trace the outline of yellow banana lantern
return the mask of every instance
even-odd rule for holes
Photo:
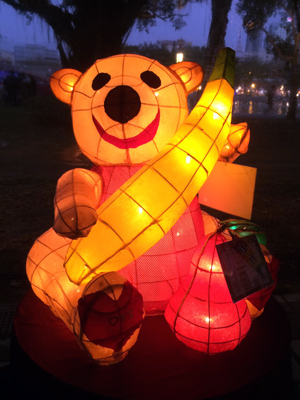
[[[66,254],[65,267],[70,280],[78,285],[88,282],[99,273],[119,270],[140,256],[155,244],[169,231],[191,202],[211,172],[217,160],[229,133],[234,91],[233,87],[234,67],[234,51],[226,48],[219,53],[216,63],[210,78],[198,103],[191,113],[162,151],[144,166],[97,209],[97,221],[87,237],[77,239],[72,241]]]

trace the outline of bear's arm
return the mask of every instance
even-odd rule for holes
[[[92,227],[97,222],[97,216],[96,209],[100,202],[102,187],[102,181],[100,176],[95,172],[79,168],[66,172],[58,181],[54,200],[55,218],[53,228],[57,234],[73,239],[86,236],[88,235]]]
[[[233,162],[239,155],[244,154],[248,151],[248,147],[250,139],[250,130],[248,127],[247,123],[240,123],[238,124],[232,124],[230,127],[230,131],[226,141],[220,153],[218,161],[229,162]]]

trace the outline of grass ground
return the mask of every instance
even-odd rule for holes
[[[90,162],[83,157],[77,149],[72,131],[68,107],[51,98],[39,98],[23,106],[15,107],[0,107],[0,210],[1,220],[0,231],[1,235],[0,250],[0,279],[7,276],[24,277],[26,256],[35,239],[52,225],[53,217],[53,199],[56,182],[62,173],[76,166],[90,166]],[[256,188],[252,220],[263,228],[267,235],[268,249],[280,259],[281,268],[277,291],[281,293],[300,290],[300,158],[299,154],[300,138],[300,120],[290,121],[276,117],[261,118],[235,115],[233,122],[247,121],[251,130],[251,139],[248,153],[237,160],[238,163],[258,168]]]

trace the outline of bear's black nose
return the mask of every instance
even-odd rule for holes
[[[135,90],[128,86],[122,85],[124,86],[118,86],[111,90],[108,94],[106,98],[104,103],[105,111],[110,118],[114,120],[123,124],[134,118],[138,114],[140,110],[141,104],[140,98],[138,94]]]

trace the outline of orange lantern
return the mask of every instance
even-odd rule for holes
[[[68,243],[66,262],[68,276],[76,284],[84,284],[100,272],[119,269],[131,262],[131,266],[121,272],[142,291],[149,312],[163,312],[168,301],[179,286],[180,280],[188,271],[189,260],[203,233],[200,210],[196,200],[190,208],[186,207],[212,168],[222,146],[219,142],[225,138],[229,129],[233,90],[227,80],[232,81],[232,54],[230,50],[224,50],[217,61],[218,67],[194,111],[170,144],[162,151],[163,147],[181,125],[188,113],[186,96],[198,86],[202,78],[201,67],[193,63],[179,63],[167,68],[152,60],[134,55],[123,55],[97,61],[84,75],[74,70],[60,70],[51,77],[51,88],[59,99],[71,105],[75,135],[81,149],[91,160],[100,165],[91,171],[77,169],[67,172],[58,182],[55,200],[55,216],[54,231],[48,231],[49,252],[59,252],[66,239],[60,240],[55,233],[72,239],[87,235],[88,242],[78,240]],[[28,262],[33,264],[29,269],[35,269],[39,263],[36,249],[31,252]],[[146,167],[131,164],[145,162],[154,155],[149,149],[150,144],[158,154],[156,161],[149,161]],[[139,95],[140,109],[137,115],[135,101],[130,101],[133,90]],[[93,263],[100,257],[104,258],[106,266],[96,263],[95,267],[88,262],[81,263],[87,256]],[[118,99],[117,92],[122,97],[123,102],[118,101],[119,117],[113,110],[114,99]],[[43,265],[50,259],[45,246]],[[128,113],[132,118],[126,122],[121,115]],[[156,119],[149,119],[152,114],[159,115],[159,124]],[[205,162],[200,163],[194,158],[204,156]],[[159,239],[158,247],[146,250]],[[79,264],[73,268],[73,262],[76,258]],[[124,137],[121,145],[120,128]],[[183,213],[176,226],[172,227]],[[109,135],[102,133],[102,127]],[[163,191],[165,200],[160,196]],[[46,269],[51,270],[50,263]],[[202,146],[194,146],[199,142]],[[140,126],[139,133],[135,130]]]
[[[169,300],[180,286],[182,277],[187,275],[191,257],[204,233],[202,218],[196,195],[215,165],[230,133],[235,129],[231,125],[231,118],[233,94],[234,51],[225,48],[218,56],[215,67],[201,98],[188,117],[187,95],[199,86],[202,78],[202,69],[198,64],[186,62],[176,64],[167,68],[145,57],[127,54],[99,60],[83,74],[71,69],[60,70],[51,77],[51,87],[57,98],[71,106],[75,137],[82,152],[97,165],[90,171],[79,168],[68,172],[59,179],[55,197],[55,221],[52,228],[35,241],[27,260],[27,273],[35,292],[76,334],[83,348],[100,363],[116,362],[123,358],[115,353],[126,353],[136,339],[138,329],[136,324],[129,330],[132,340],[123,332],[115,344],[92,329],[98,311],[99,320],[102,320],[102,305],[110,302],[107,293],[102,293],[103,274],[121,270],[122,275],[132,282],[144,298],[148,313],[163,312]],[[129,291],[125,278],[112,274],[113,279],[119,279],[124,295]],[[89,298],[96,299],[97,309],[90,312]],[[239,132],[247,130],[244,125]]]
[[[162,150],[123,185],[97,210],[98,218],[95,225],[87,237],[74,240],[68,250],[65,265],[69,279],[78,285],[87,282],[100,272],[118,270],[132,262],[147,251],[168,232],[184,212],[195,196],[213,168],[229,133],[233,98],[233,87],[234,55],[231,50],[226,49],[220,53],[216,62],[216,66],[198,103],[187,119],[181,125],[178,118],[170,141]],[[106,141],[107,136],[99,133],[99,127],[93,119],[99,122],[101,110],[106,110],[106,99],[102,100],[102,107],[93,99],[91,89],[86,87],[87,83],[93,87],[96,71],[92,68],[93,73],[83,76],[75,86],[72,95],[72,108],[75,136],[79,124],[81,135],[94,124],[93,131],[97,133],[97,142],[92,143],[92,149],[99,149],[103,140]],[[138,65],[135,59],[134,71],[140,75],[140,79],[144,79],[144,72],[140,72],[139,67],[153,73],[161,79],[155,79],[156,88],[150,92],[158,100],[154,103],[147,97],[146,106],[157,110],[149,123],[151,124],[163,108],[165,116],[166,109],[180,110],[178,103],[173,106],[170,102],[177,89],[182,88],[174,74],[169,74],[165,84],[163,71],[157,70],[157,65],[144,60]],[[192,66],[185,68],[177,65],[175,72],[179,72],[181,77],[187,75],[182,72],[187,70],[189,77],[188,82],[193,81],[193,73],[198,70]],[[121,76],[127,72],[127,63],[131,64],[133,55],[123,57]],[[129,163],[128,157],[132,160],[139,147],[132,150],[127,148],[126,157],[121,162]],[[106,81],[104,93],[109,96],[116,86]],[[86,113],[89,117],[89,122],[84,125],[77,123],[79,115],[83,121]],[[133,136],[127,139],[126,130],[122,129],[127,144],[133,142]],[[82,93],[85,93],[84,104],[77,105],[77,98],[82,99]],[[135,124],[135,117],[140,121],[139,113],[133,114],[131,124]],[[77,136],[77,140],[81,148],[87,139],[85,135],[81,142]],[[116,81],[119,86],[124,86],[125,78]],[[99,242],[107,244],[99,249]],[[137,103],[134,95],[131,103]],[[114,102],[108,101],[109,109]],[[118,117],[111,115],[109,110],[110,119]],[[149,81],[150,88],[155,84]],[[173,116],[168,115],[168,122]],[[141,158],[134,158],[136,163]],[[101,67],[97,65],[97,73]],[[127,98],[125,94],[120,98]],[[94,103],[98,106],[93,108]],[[100,154],[96,161],[100,159]]]
[[[144,316],[142,295],[127,281],[116,272],[111,272],[99,276],[93,279],[85,288],[78,302],[78,306],[75,314],[74,327],[74,332],[82,348],[100,365],[107,365],[119,362],[124,359],[130,349],[135,344]]]
[[[219,157],[219,161],[229,162],[233,162],[239,155],[244,154],[248,151],[248,147],[250,139],[250,131],[246,123],[239,123],[241,124],[231,126],[230,132],[224,145],[222,149]]]
[[[64,269],[63,264],[67,251],[71,241],[70,239],[58,236],[51,228],[36,240],[28,255],[26,265],[26,272],[32,288],[36,295],[47,305],[48,305],[53,313],[64,321],[71,331],[73,328],[73,318],[78,300],[81,296],[84,287],[79,287],[70,281],[67,276]]]
[[[235,305],[231,298],[220,263],[216,248],[216,245],[223,243],[227,240],[223,234],[216,232],[203,238],[192,260],[190,273],[184,280],[179,290],[175,293],[165,311],[165,318],[178,339],[188,346],[196,350],[210,354],[218,353],[233,349],[246,337],[251,325],[251,318],[245,300],[238,301]]]

